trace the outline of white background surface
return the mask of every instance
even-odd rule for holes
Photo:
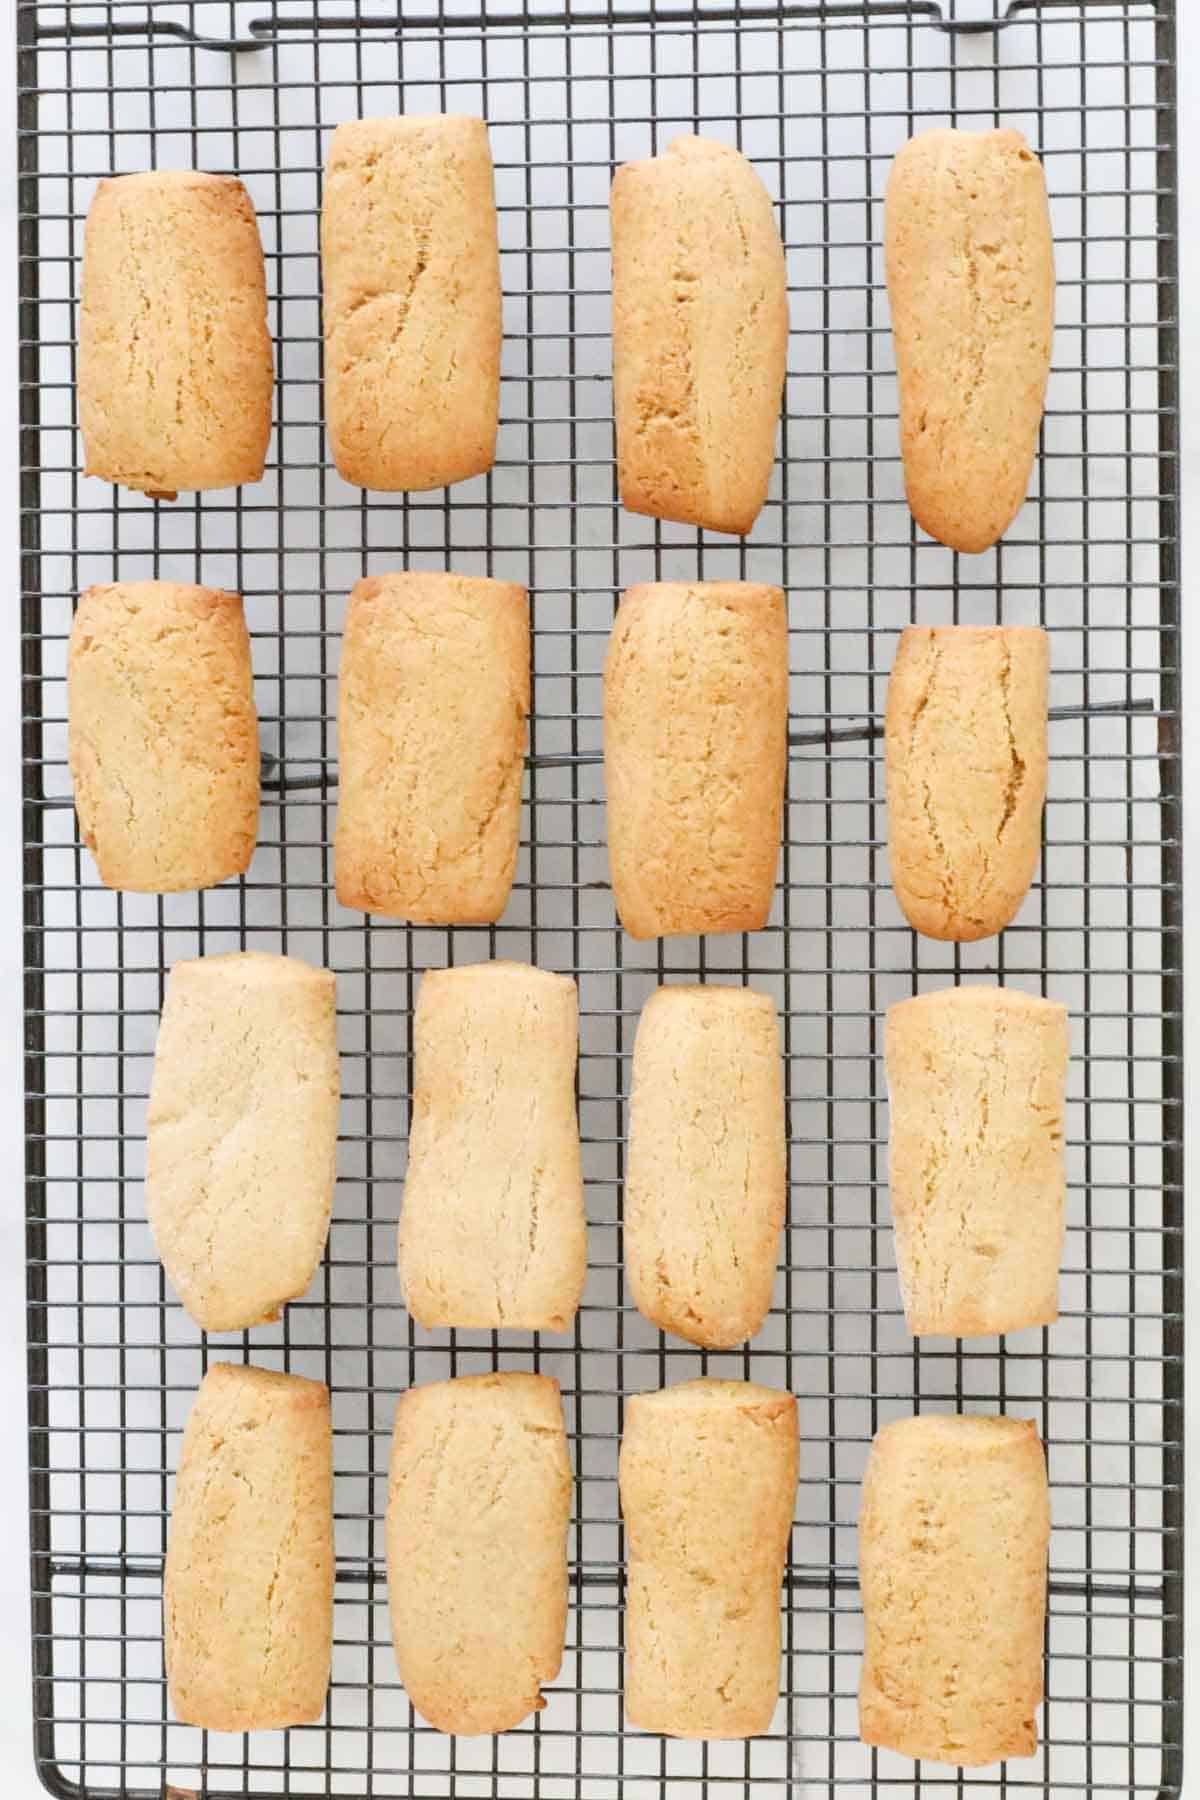
[[[5,20],[0,47],[0,415],[3,419],[0,536],[8,593],[0,602],[0,668],[6,671],[0,710],[0,1092],[0,1167],[9,1178],[0,1197],[0,1483],[0,1694],[0,1792],[6,1800],[24,1800],[40,1791],[32,1771],[29,1714],[28,1582],[26,1509],[23,1224],[20,1025],[21,1000],[18,611],[17,453],[14,60],[11,20]],[[1181,249],[1183,394],[1183,547],[1184,589],[1185,797],[1189,875],[1195,832],[1197,787],[1200,782],[1200,659],[1189,615],[1190,572],[1200,544],[1200,418],[1189,400],[1200,385],[1200,318],[1196,317],[1195,295],[1200,294],[1200,242],[1186,197],[1200,190],[1200,4],[1192,0],[1183,11],[1180,88],[1181,176],[1183,239]],[[1194,1447],[1200,1439],[1200,1382],[1193,1329],[1189,1349],[1189,1485],[1200,1479]],[[1192,1528],[1189,1543],[1189,1613],[1200,1618],[1200,1535]],[[1192,1229],[1188,1258],[1188,1312],[1200,1305],[1197,1232]],[[1200,1701],[1200,1656],[1191,1654],[1187,1717],[1194,1726]],[[1188,1127],[1193,1123],[1199,1090],[1194,1058],[1188,1081]],[[1197,1002],[1195,967],[1187,968],[1189,1025]],[[1188,1791],[1200,1794],[1200,1759],[1192,1750]]]

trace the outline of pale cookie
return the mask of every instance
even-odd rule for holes
[[[859,1523],[859,1567],[866,1640],[859,1703],[862,1742],[918,1758],[969,1767],[1035,1754],[1037,1746],[1036,1714],[1043,1697],[1043,1651],[1050,1516],[1045,1454],[1032,1421],[927,1414],[887,1424],[875,1437],[864,1478]]]
[[[163,1631],[167,1680],[173,1712],[182,1723],[225,1732],[277,1729],[316,1721],[323,1711],[331,1666],[334,1583],[332,1435],[328,1389],[318,1382],[262,1369],[220,1363],[208,1369],[188,1417],[177,1476],[164,1574]]]
[[[161,893],[207,888],[246,871],[255,850],[259,807],[260,763],[249,641],[240,596],[185,584],[150,581],[89,588],[80,598],[70,637],[67,686],[69,759],[81,839],[93,851],[102,883],[116,890]]]
[[[412,1388],[398,1402],[392,1448],[387,1519],[387,1552],[393,1641],[401,1678],[416,1711],[440,1731],[468,1735],[506,1731],[545,1706],[540,1689],[557,1676],[562,1660],[568,1600],[567,1534],[571,1508],[572,1480],[558,1383],[543,1375],[507,1372],[466,1377]]]
[[[1065,1006],[1010,988],[970,986],[945,989],[901,1002],[888,1010],[885,1043],[890,1122],[890,1185],[899,1281],[908,1329],[916,1336],[940,1333],[960,1337],[992,1335],[1050,1323],[1057,1317],[1065,1203],[1064,1119],[1069,1027]]]
[[[421,982],[414,1018],[414,1083],[407,1169],[399,1231],[400,1282],[406,1306],[419,1325],[564,1331],[576,1311],[586,1275],[586,1231],[575,1093],[579,1007],[575,983],[567,977],[515,963],[497,962],[427,972]]]
[[[278,1318],[283,1304],[306,1291],[325,1247],[333,1198],[339,1097],[334,974],[292,958],[256,952],[237,952],[176,963],[171,971],[159,1029],[147,1119],[146,1211],[165,1270],[191,1317],[206,1331],[235,1331]]]
[[[682,1738],[723,1739],[754,1736],[769,1729],[778,1698],[780,1673],[780,1590],[788,1551],[798,1471],[797,1407],[792,1395],[749,1383],[705,1378],[628,1399],[620,1455],[620,1499],[628,1543],[625,1637],[625,1705],[627,1722],[649,1731]]]
[[[783,1068],[776,1010],[769,996],[743,987],[680,985],[658,988],[643,1008],[635,1040],[623,1217],[626,1270],[636,1305],[653,1324],[706,1348],[730,1348],[757,1333],[769,1309],[786,1206],[787,1170]]]

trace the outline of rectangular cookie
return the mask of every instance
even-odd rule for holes
[[[788,1551],[798,1471],[797,1406],[792,1395],[745,1382],[703,1378],[627,1400],[619,1467],[620,1499],[628,1546],[625,1634],[625,1707],[628,1724],[669,1736],[703,1739],[743,1738],[768,1730],[778,1700],[781,1638],[780,1591]]]
[[[254,207],[240,179],[194,171],[154,170],[100,181],[90,207],[85,228],[79,323],[78,405],[86,474],[172,501],[179,491],[220,489],[261,479],[271,430],[273,379],[263,254]]]
[[[171,970],[158,1035],[147,1117],[146,1211],[165,1270],[193,1321],[207,1331],[238,1330],[279,1318],[283,1304],[305,1292],[320,1261],[328,1233],[335,1178],[339,1093],[334,973],[293,958],[251,951],[180,961]]]
[[[623,506],[633,512],[739,535],[750,531],[767,496],[783,394],[789,322],[785,257],[771,199],[750,161],[728,145],[695,136],[682,136],[661,156],[624,165],[615,176],[611,196],[613,276],[613,374],[619,484]]]
[[[786,1207],[787,1167],[783,1070],[776,1008],[768,995],[738,986],[660,986],[643,1008],[635,1040],[623,1217],[626,1270],[635,1302],[652,1324],[706,1348],[730,1348],[755,1335],[769,1310]]]
[[[498,423],[501,332],[501,293],[493,168],[486,126],[481,118],[436,115],[352,120],[336,127],[325,173],[321,226],[325,345],[325,409],[333,459],[343,479],[374,491],[414,491],[440,487],[487,472],[493,464]]]
[[[902,633],[888,685],[885,734],[889,856],[893,890],[912,928],[938,940],[973,941],[996,934],[1010,923],[1022,905],[1038,862],[1047,771],[1048,634],[1038,627],[909,627]]]
[[[890,1118],[890,1185],[900,1287],[908,1329],[915,1335],[984,1336],[1050,1323],[1057,1317],[1065,1203],[1064,1120],[1069,1028],[1065,1006],[1010,988],[968,985],[920,995],[888,1009],[884,1042]]]
[[[529,605],[526,589],[515,583],[444,573],[410,572],[360,580],[351,594],[344,632],[338,694],[339,794],[335,849],[336,892],[342,905],[425,924],[491,923],[500,917],[509,897],[516,863],[530,687]]]
[[[862,1742],[918,1758],[969,1767],[1036,1753],[1036,1713],[1043,1696],[1043,1650],[1050,1516],[1044,1449],[1030,1420],[928,1414],[891,1422],[876,1435],[865,1473],[859,1522],[859,1563],[866,1640],[859,1701]]]
[[[604,753],[611,880],[619,919],[631,937],[751,931],[765,925],[773,896],[780,841],[787,766],[788,700],[788,638],[785,599],[778,587],[738,582],[663,582],[633,586],[624,595],[613,629],[604,672]]]
[[[208,1369],[188,1416],[176,1480],[163,1585],[163,1638],[171,1708],[182,1723],[225,1732],[277,1729],[316,1721],[323,1711],[331,1668],[334,1580],[332,1436],[328,1390],[323,1384],[288,1374],[222,1363]]]
[[[67,693],[69,758],[81,839],[93,851],[102,882],[115,890],[161,893],[207,888],[246,871],[256,845],[260,780],[259,748],[249,641],[240,595],[161,580],[90,587],[79,599],[69,644]]]
[[[1020,133],[1010,128],[979,132],[935,128],[908,141],[895,158],[887,186],[884,219],[886,273],[898,374],[901,449],[908,502],[918,526],[958,552],[981,553],[999,539],[1024,503],[1038,440],[1050,364],[1054,317],[1053,243],[1042,165]]]
[[[415,1711],[440,1731],[468,1735],[506,1731],[545,1706],[541,1686],[557,1677],[562,1660],[568,1600],[567,1537],[571,1505],[572,1479],[558,1382],[537,1374],[507,1372],[464,1377],[412,1388],[398,1402],[392,1447],[387,1518],[387,1553],[393,1641],[401,1678]]]
[[[399,1267],[403,1299],[414,1319],[423,1326],[565,1331],[576,1311],[586,1275],[586,1229],[575,1096],[578,1026],[577,990],[571,978],[516,963],[495,962],[427,972],[421,982],[414,1017],[414,1078],[407,1172],[399,1230]]]

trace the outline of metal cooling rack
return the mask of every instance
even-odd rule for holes
[[[397,13],[395,0],[173,0],[152,6],[21,0],[19,32],[30,1447],[36,1752],[53,1792],[150,1800],[171,1784],[206,1796],[493,1796],[497,1800],[690,1800],[705,1790],[771,1795],[1179,1793],[1181,1777],[1182,1266],[1174,19],[1169,0],[1019,0],[938,5],[788,3],[518,5],[438,0]],[[533,593],[535,698],[520,872],[505,920],[493,930],[411,930],[340,910],[331,891],[335,675],[345,595],[363,571],[447,566],[526,581]],[[205,1343],[164,1284],[145,1224],[141,1187],[145,1098],[165,972],[175,958],[241,946],[289,951],[337,969],[345,1094],[335,1215],[324,1269],[278,1326]],[[317,207],[326,136],[339,119],[400,108],[483,113],[496,161],[506,307],[501,437],[492,476],[430,496],[363,495],[330,470],[321,428]],[[392,1256],[404,1159],[413,995],[421,969],[499,954],[578,974],[583,1012],[580,1101],[591,1233],[588,1293],[569,1337],[420,1332],[400,1307]],[[861,1634],[854,1534],[859,1478],[873,1431],[917,1406],[1032,1415],[1048,1444],[1054,1508],[1047,1701],[1038,1758],[962,1775],[860,1747],[855,1702]],[[695,128],[741,143],[779,199],[793,305],[786,420],[771,500],[744,546],[622,514],[612,464],[607,196],[614,165]],[[616,931],[604,850],[598,675],[619,590],[649,576],[782,581],[790,600],[794,746],[780,883],[769,928],[754,936],[635,945]],[[879,209],[889,158],[914,127],[1017,124],[1042,153],[1052,196],[1059,279],[1054,371],[1034,494],[998,551],[963,560],[915,534],[902,496]],[[551,1372],[563,1383],[576,1468],[572,1603],[564,1668],[537,1723],[495,1739],[449,1741],[415,1721],[396,1679],[387,1624],[382,1525],[393,1402],[408,1383],[498,1365]],[[997,1342],[911,1341],[900,1315],[886,1192],[882,1011],[902,995],[981,974],[1051,994],[1071,1007],[1068,1230],[1060,1322]],[[789,1386],[801,1403],[802,1473],[785,1598],[784,1695],[766,1738],[706,1747],[621,1731],[621,1539],[615,1479],[623,1396],[705,1368]],[[264,232],[278,375],[273,456],[261,485],[160,506],[81,478],[74,409],[75,313],[83,222],[97,176],[155,165],[237,171],[250,187]],[[206,1735],[169,1721],[162,1676],[158,1587],[180,1426],[212,1355],[287,1367],[327,1380],[334,1394],[338,1570],[333,1687],[321,1726],[241,1738]],[[257,855],[244,882],[163,900],[106,893],[77,839],[64,756],[64,649],[75,595],[90,582],[158,574],[231,587],[245,595],[270,778]],[[772,1316],[748,1351],[709,1358],[649,1330],[623,1287],[620,1200],[630,1050],[640,1005],[659,980],[751,981],[775,995],[785,1019],[791,1146],[790,1217]],[[919,940],[904,925],[889,889],[876,722],[898,629],[908,621],[1043,622],[1052,633],[1054,723],[1045,855],[1021,917],[999,940],[957,948]]]

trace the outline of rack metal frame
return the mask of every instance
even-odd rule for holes
[[[1183,1293],[1176,97],[1174,0],[533,0],[419,0],[18,0],[22,624],[30,1518],[36,1760],[49,1791],[78,1800],[362,1795],[550,1800],[696,1796],[1182,1793]],[[509,913],[491,930],[424,931],[344,913],[331,892],[336,648],[345,595],[357,573],[445,565],[526,580],[533,598],[535,693],[520,869]],[[439,495],[360,495],[329,469],[321,427],[316,207],[326,131],[339,117],[402,108],[483,112],[496,156],[506,311],[501,441],[493,475]],[[241,946],[285,949],[337,968],[345,1096],[331,1246],[312,1291],[276,1327],[207,1342],[189,1324],[155,1263],[140,1194],[145,1096],[162,983],[176,957]],[[589,1290],[566,1337],[418,1332],[401,1309],[392,1261],[410,1083],[412,998],[423,967],[496,955],[532,959],[577,975],[581,994],[580,1106],[591,1233]],[[861,1632],[852,1526],[865,1449],[883,1420],[922,1406],[1025,1413],[1046,1437],[1054,1498],[1047,1698],[1038,1758],[980,1772],[911,1764],[857,1743],[855,1693]],[[745,544],[627,517],[615,502],[608,384],[606,195],[613,167],[688,128],[739,141],[778,197],[794,312],[784,426],[772,499]],[[783,584],[791,618],[793,754],[778,894],[768,929],[751,937],[634,945],[617,930],[605,873],[598,672],[620,589],[656,577],[741,576]],[[878,225],[887,161],[914,128],[1018,123],[1043,154],[1055,213],[1060,319],[1042,450],[1031,501],[998,551],[965,560],[919,537],[904,507]],[[577,1477],[567,1657],[539,1719],[499,1739],[446,1740],[411,1715],[390,1658],[381,1526],[393,1400],[410,1382],[496,1366],[544,1369],[562,1381]],[[880,1024],[887,1003],[922,988],[984,977],[1065,998],[1073,1013],[1067,1253],[1059,1324],[997,1342],[911,1341],[902,1326],[888,1223]],[[160,506],[80,478],[74,413],[75,311],[83,218],[97,176],[162,163],[231,169],[248,181],[263,227],[277,368],[276,436],[263,484]],[[787,1583],[782,1701],[771,1734],[747,1744],[684,1745],[621,1729],[622,1560],[614,1465],[624,1396],[704,1369],[788,1385],[801,1401],[802,1475]],[[171,1722],[162,1676],[157,1594],[179,1431],[210,1357],[241,1357],[326,1378],[333,1390],[338,1550],[334,1677],[325,1721],[309,1729],[224,1740]],[[236,588],[246,597],[266,754],[260,849],[244,882],[168,899],[107,894],[78,842],[65,765],[64,647],[76,594],[91,581],[162,574]],[[775,994],[783,1016],[790,1128],[791,1212],[772,1317],[746,1351],[707,1358],[648,1329],[622,1284],[620,1193],[629,1058],[639,1005],[660,980],[747,980]],[[982,946],[933,946],[905,928],[888,885],[877,724],[897,629],[909,621],[1042,622],[1051,631],[1055,716],[1043,867],[1015,926]]]

